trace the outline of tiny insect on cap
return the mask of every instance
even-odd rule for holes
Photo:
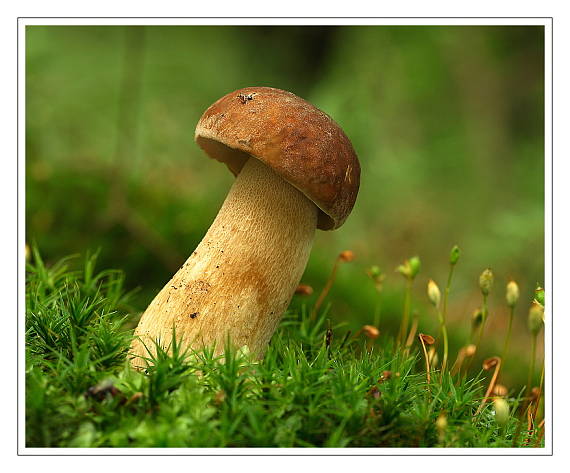
[[[195,132],[195,141],[209,156],[227,165],[234,175],[238,175],[246,161],[251,157],[258,159],[299,190],[319,208],[318,229],[331,230],[341,227],[353,208],[359,188],[360,176],[360,167],[358,159],[350,141],[339,126],[326,114],[298,96],[283,90],[267,87],[249,87],[231,92],[218,100],[206,110],[198,122]]]

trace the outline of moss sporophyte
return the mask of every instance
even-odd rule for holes
[[[505,336],[505,340],[502,357],[504,362],[507,356],[508,352],[512,328],[512,324],[514,316],[515,307],[518,301],[519,297],[519,288],[516,282],[511,280],[507,285],[506,290],[506,299],[507,305],[509,309],[509,319],[506,337]]]
[[[421,263],[419,257],[414,256],[403,263],[396,268],[396,272],[399,272],[406,280],[406,285],[404,301],[404,305],[400,328],[397,340],[398,344],[399,345],[405,342],[408,332],[408,328],[411,306],[411,292],[413,283],[421,268]]]
[[[428,297],[435,309],[436,313],[440,326],[440,332],[443,337],[444,347],[444,351],[441,370],[441,375],[444,376],[447,364],[448,354],[448,338],[447,329],[445,324],[445,320],[443,314],[440,310],[439,304],[440,306],[441,293],[437,285],[431,278],[428,282],[427,291]]]
[[[118,271],[95,272],[95,255],[89,255],[81,271],[71,267],[70,259],[47,268],[34,247],[27,269],[26,303],[26,441],[28,446],[93,447],[145,447],[325,446],[330,447],[461,446],[534,447],[544,445],[543,368],[538,385],[524,399],[498,382],[503,370],[500,357],[489,357],[483,364],[483,373],[467,371],[462,360],[475,357],[476,347],[472,344],[460,348],[455,365],[446,376],[432,376],[439,369],[435,338],[422,332],[408,348],[395,343],[396,330],[366,322],[354,336],[343,324],[332,322],[324,311],[312,319],[304,298],[296,300],[302,306],[290,309],[261,359],[245,348],[238,349],[226,342],[218,354],[214,346],[194,350],[180,342],[175,326],[169,344],[157,338],[149,347],[144,370],[133,370],[125,362],[132,337],[133,309],[123,288],[124,278]],[[529,326],[533,339],[541,332],[544,308],[535,302],[529,311]],[[442,296],[434,282],[428,286],[428,300],[435,309],[440,308]],[[429,321],[429,315],[416,310],[410,335]],[[189,324],[201,320],[202,313],[191,319],[192,310],[184,312]],[[416,431],[427,432],[418,439]]]
[[[355,256],[353,252],[349,250],[343,250],[337,257],[333,266],[333,268],[326,283],[321,292],[311,312],[311,318],[314,319],[316,318],[320,308],[322,304],[326,298],[332,287],[336,278],[337,271],[340,263],[346,263],[354,261]]]

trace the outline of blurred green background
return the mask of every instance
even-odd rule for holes
[[[424,27],[348,26],[167,26],[26,26],[26,241],[37,243],[47,261],[100,248],[100,266],[124,269],[129,287],[140,287],[134,304],[141,311],[190,254],[212,222],[234,178],[224,166],[207,158],[193,142],[194,127],[203,111],[220,96],[244,86],[270,86],[289,90],[315,104],[334,118],[351,138],[362,167],[360,192],[354,210],[345,225],[335,232],[318,232],[303,282],[316,288],[312,298],[294,298],[293,306],[314,302],[340,250],[353,249],[357,260],[341,267],[329,299],[332,320],[347,322],[353,330],[379,316],[382,332],[395,332],[401,311],[404,281],[393,269],[406,258],[418,254],[423,266],[414,288],[414,308],[420,312],[420,331],[437,335],[436,316],[428,305],[425,287],[431,277],[443,288],[447,275],[449,249],[456,243],[463,249],[450,299],[449,322],[453,349],[465,343],[469,332],[471,313],[481,303],[477,276],[488,266],[495,272],[495,286],[491,296],[485,355],[497,354],[503,341],[507,319],[503,288],[514,277],[522,290],[517,310],[510,356],[527,361],[530,343],[525,320],[535,284],[544,282],[544,32],[542,27],[508,26]],[[365,270],[376,263],[387,275],[382,294],[377,293]],[[511,379],[524,377],[524,362],[511,363]]]

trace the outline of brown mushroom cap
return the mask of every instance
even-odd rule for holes
[[[248,87],[231,92],[218,100],[206,110],[198,122],[195,133],[195,141],[211,157],[226,164],[234,175],[238,175],[250,155],[260,160],[313,201],[320,210],[318,222],[318,229],[330,230],[340,227],[351,212],[359,189],[360,165],[350,141],[341,129],[329,116],[298,96],[283,90],[266,87]]]

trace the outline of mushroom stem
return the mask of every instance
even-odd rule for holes
[[[212,225],[194,252],[150,304],[139,322],[131,348],[133,367],[145,367],[146,363],[141,357],[149,357],[155,350],[155,340],[166,348],[171,343],[173,327],[183,347],[195,349],[215,345],[215,352],[221,353],[228,338],[234,347],[248,346],[249,350],[261,357],[271,337],[289,303],[305,269],[312,245],[317,223],[317,208],[313,202],[257,159],[250,158],[241,170]]]

